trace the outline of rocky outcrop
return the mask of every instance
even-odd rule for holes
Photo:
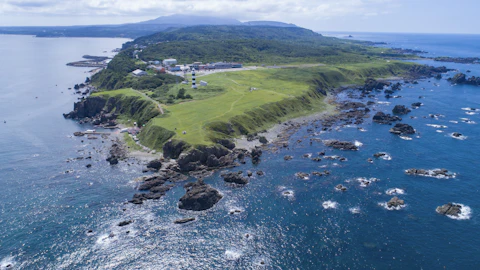
[[[414,128],[408,124],[398,123],[396,125],[389,130],[389,132],[395,134],[399,135],[406,134],[414,134],[415,132]]]
[[[238,184],[240,185],[244,185],[248,183],[248,179],[241,174],[244,172],[240,171],[238,172],[232,172],[221,174],[221,176],[224,180],[225,182]]]
[[[449,203],[442,206],[438,206],[436,209],[436,212],[443,215],[446,215],[458,217],[461,212],[462,208],[462,206],[458,204],[450,203]]]
[[[480,86],[480,77],[477,77],[473,76],[469,78],[467,78],[465,74],[461,73],[458,73],[453,76],[453,77],[447,80],[454,84],[466,84],[471,85]]]
[[[409,175],[413,175],[429,177],[442,178],[455,178],[457,174],[448,171],[447,169],[433,169],[429,170],[412,168],[410,169],[405,170],[405,173]]]
[[[375,153],[373,156],[376,158],[378,158],[386,156],[388,154],[381,152],[377,152],[379,153]]]
[[[180,170],[185,172],[202,170],[206,168],[214,169],[215,168],[221,168],[232,167],[236,165],[234,161],[237,157],[238,153],[234,151],[230,151],[226,148],[222,146],[217,144],[212,146],[200,146],[190,150],[186,153],[182,153],[177,160]]]
[[[235,143],[232,141],[228,139],[221,139],[216,142],[221,145],[230,150],[233,150],[235,147]]]
[[[362,89],[365,92],[370,92],[374,90],[383,90],[385,86],[386,87],[391,85],[391,83],[390,82],[380,81],[370,78],[369,78],[367,79],[366,79],[365,83]]]
[[[288,161],[293,159],[293,156],[289,155],[285,155],[284,158],[285,161]]]
[[[183,151],[190,147],[186,142],[179,140],[168,140],[163,146],[163,154],[165,158],[168,158],[177,159]]]
[[[165,185],[166,182],[174,183],[184,181],[188,179],[188,177],[182,174],[177,172],[170,169],[163,169],[157,174],[146,176],[141,177],[135,180],[140,182],[137,189],[141,191],[149,191],[149,193],[139,193],[135,194],[130,202],[134,204],[142,204],[146,200],[154,200],[159,199],[166,194],[167,190],[168,191],[175,186],[173,184]]]
[[[324,141],[323,141],[326,146],[341,150],[346,150],[357,151],[358,149],[358,147],[353,143],[344,141],[332,140],[326,140]]]
[[[336,190],[341,191],[345,191],[348,189],[346,187],[341,184],[338,184],[335,188]]]
[[[425,65],[414,65],[409,69],[409,73],[408,76],[412,78],[418,78],[433,77],[437,75],[438,74],[445,73],[452,70],[453,69],[448,69],[444,66],[438,67],[429,66]]]
[[[251,152],[252,164],[256,165],[256,164],[260,163],[260,157],[262,156],[262,152],[261,148],[257,147],[255,147]]]
[[[123,221],[118,224],[119,227],[123,227],[128,225],[134,222],[132,221],[134,220],[129,220],[127,221]]]
[[[206,210],[214,206],[223,196],[215,189],[210,186],[204,183],[200,178],[198,181],[193,183],[189,183],[184,186],[186,190],[186,194],[180,198],[178,206],[180,209],[197,211],[201,211]]]
[[[127,155],[127,151],[119,140],[118,138],[111,146],[109,153],[109,155],[106,160],[112,165],[118,164],[119,160],[121,160],[125,159]]]
[[[412,108],[416,109],[422,106],[423,104],[420,102],[416,102],[411,104]]]
[[[455,132],[451,135],[454,137],[459,138],[463,136],[463,134],[456,132]]]
[[[157,159],[155,160],[153,160],[147,163],[146,168],[147,166],[147,169],[154,171],[158,171],[162,166],[161,160]]]
[[[339,109],[342,110],[350,110],[354,109],[354,110],[358,109],[362,109],[366,107],[366,105],[360,102],[346,102],[344,103],[339,105]]]
[[[104,98],[100,97],[90,97],[85,99],[78,102],[74,103],[74,110],[68,114],[64,114],[64,117],[68,119],[79,119],[87,117],[91,117],[90,118],[95,116],[101,112],[105,106],[107,101]]]
[[[395,114],[400,114],[402,115],[407,114],[412,111],[405,106],[403,105],[397,105],[393,108],[392,113]]]
[[[404,200],[402,200],[395,196],[391,200],[387,202],[387,207],[390,208],[395,208],[400,207],[405,205]]]
[[[173,222],[176,224],[183,224],[191,222],[196,220],[196,218],[194,217],[190,217],[188,218],[178,219]]]
[[[381,124],[391,124],[396,121],[400,121],[403,119],[397,116],[393,116],[389,114],[386,114],[382,112],[377,112],[373,117],[372,121]]]

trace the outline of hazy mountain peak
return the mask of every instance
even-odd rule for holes
[[[250,21],[242,23],[245,25],[254,26],[268,26],[285,27],[299,27],[294,24],[289,23],[285,23],[276,21]]]

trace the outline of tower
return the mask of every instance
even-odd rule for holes
[[[195,68],[193,68],[192,71],[192,87],[193,89],[197,89],[196,81],[195,72]]]

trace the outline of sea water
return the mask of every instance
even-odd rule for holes
[[[124,204],[135,192],[133,179],[141,173],[141,165],[131,161],[111,167],[105,160],[106,150],[100,139],[89,141],[71,136],[74,131],[89,128],[63,118],[60,114],[70,111],[76,97],[65,89],[84,79],[86,69],[64,67],[65,62],[77,60],[82,54],[97,54],[120,46],[122,40],[100,39],[40,39],[16,36],[0,36],[0,59],[10,59],[0,65],[1,74],[9,74],[0,78],[0,116],[8,121],[0,127],[0,269],[10,264],[17,268],[73,269],[78,268],[129,269],[428,269],[476,269],[480,267],[479,197],[478,154],[480,147],[480,126],[465,119],[480,123],[480,114],[467,114],[462,108],[480,108],[480,88],[466,85],[452,85],[446,80],[429,79],[406,85],[397,94],[403,98],[385,100],[382,93],[372,100],[376,102],[372,109],[372,115],[377,111],[389,112],[398,104],[409,106],[414,102],[423,102],[423,106],[402,117],[404,122],[413,126],[418,132],[405,140],[388,132],[391,126],[375,124],[369,118],[362,125],[343,127],[316,136],[307,130],[315,125],[305,126],[292,136],[289,149],[264,153],[258,166],[248,164],[232,170],[263,170],[266,176],[255,176],[245,187],[234,187],[225,183],[217,173],[204,180],[222,193],[223,199],[211,209],[199,213],[179,210],[176,204],[185,191],[180,184],[159,201],[148,201],[141,205]],[[475,56],[467,53],[460,55],[457,49],[473,46],[469,36],[464,39],[458,36],[415,35],[401,47],[421,49],[416,44],[427,43],[429,53],[450,56]],[[455,178],[441,179],[406,175],[403,171],[410,168],[445,168],[457,174]],[[348,140],[357,144],[360,151],[350,152],[330,149],[319,143],[308,144],[310,138]],[[452,219],[435,213],[436,207],[450,202],[460,203],[471,210],[460,219]],[[420,61],[425,64],[446,66],[464,72],[471,69],[469,75],[480,75],[480,66]],[[308,152],[315,156],[321,151],[347,158],[346,162],[325,159],[316,163],[302,156]],[[405,201],[405,207],[390,211],[383,206],[395,195]],[[294,173],[330,170],[330,176],[310,176],[308,180],[298,179]],[[88,161],[80,160],[66,163],[67,159],[87,155],[93,156],[92,169],[84,168]],[[377,41],[394,43],[398,36],[381,34]],[[196,221],[181,225],[172,222],[182,217],[197,217]],[[390,158],[377,159],[372,156],[378,152],[387,152]],[[465,140],[454,139],[451,135],[454,131],[465,135]],[[118,223],[125,220],[135,220],[130,226],[118,227]],[[334,190],[337,183],[347,187],[345,193]],[[346,91],[338,97],[343,100],[352,100]],[[434,40],[443,40],[456,44],[447,46]],[[359,179],[373,180],[366,187]],[[441,134],[434,125],[446,126]],[[291,154],[293,159],[287,162],[282,158]],[[229,213],[236,209],[241,211],[233,215]],[[433,119],[429,114],[442,114]],[[456,74],[451,71],[445,78]]]

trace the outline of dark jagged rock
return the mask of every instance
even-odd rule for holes
[[[405,106],[403,105],[396,105],[392,111],[392,113],[397,114],[407,114],[412,111]]]
[[[298,172],[294,175],[297,177],[305,180],[309,179],[309,175],[308,173]]]
[[[222,146],[217,144],[212,146],[200,146],[191,150],[186,153],[182,153],[177,160],[180,170],[185,172],[201,170],[205,167],[211,168],[215,168],[230,167],[234,166],[234,161],[238,154],[238,153],[229,151],[228,149]]]
[[[129,220],[127,221],[123,221],[118,224],[119,228],[120,227],[126,226],[134,222],[133,220]]]
[[[337,190],[341,191],[345,191],[348,189],[346,187],[341,184],[339,184],[334,188]]]
[[[368,78],[365,82],[364,87],[363,85],[363,90],[367,92],[370,92],[374,90],[382,90],[384,87],[392,85],[391,84],[390,82],[378,81],[374,79],[370,78]]]
[[[366,105],[360,102],[344,102],[346,103],[340,104],[339,108],[342,110],[347,110],[358,109],[362,108],[362,109],[366,107]]]
[[[178,219],[173,222],[176,224],[182,224],[194,221],[197,219],[194,217],[190,217],[188,218]]]
[[[160,160],[156,159],[157,160],[153,160],[147,163],[146,167],[149,169],[156,171],[157,171],[161,168],[162,164]]]
[[[235,143],[233,141],[226,139],[220,139],[222,140],[218,140],[217,143],[227,148],[227,149],[232,150],[235,148]]]
[[[409,77],[415,78],[419,78],[432,77],[437,75],[438,74],[445,73],[452,70],[453,69],[448,69],[444,66],[438,67],[429,66],[425,65],[413,65],[409,70]]]
[[[256,174],[259,176],[263,176],[264,174],[264,172],[260,170],[261,171],[257,171]]]
[[[374,157],[378,158],[382,157],[386,155],[386,153],[378,152],[380,153],[376,153],[375,152]]]
[[[466,75],[462,73],[458,73],[454,75],[454,77],[447,79],[450,81],[455,84],[461,84],[466,82]]]
[[[455,132],[451,135],[454,137],[458,138],[463,136],[461,133]]]
[[[86,167],[87,168],[91,168],[93,166],[91,164],[87,164]]]
[[[394,208],[405,205],[404,200],[402,200],[395,196],[391,200],[387,202],[387,207],[390,208]]]
[[[449,203],[442,206],[438,206],[436,209],[436,212],[443,215],[448,215],[458,217],[461,212],[462,206],[458,204]]]
[[[238,184],[240,185],[244,185],[248,183],[248,179],[242,176],[242,171],[238,171],[240,172],[231,172],[222,174],[221,176],[224,180],[225,182]]]
[[[128,202],[135,204],[141,204],[146,200],[157,200],[164,196],[166,194],[164,193],[155,193],[151,192],[149,193],[140,193],[134,194],[133,198]]]
[[[398,83],[393,84],[391,88],[394,92],[395,91],[401,90],[401,83],[397,82]]]
[[[64,114],[64,117],[68,119],[79,119],[87,117],[93,117],[100,113],[102,111],[106,104],[106,100],[104,98],[100,97],[90,97],[75,103],[74,106],[74,110],[68,114]]]
[[[294,159],[292,158],[294,157],[290,155],[286,155],[285,157],[284,155],[284,160],[286,161]]]
[[[324,141],[324,143],[326,146],[341,150],[348,150],[357,151],[358,149],[358,147],[353,143],[344,141],[332,140],[328,140]]]
[[[126,150],[118,139],[111,145],[111,147],[109,151],[109,155],[106,160],[112,165],[118,164],[119,160],[121,160],[125,159],[127,155],[127,151]]]
[[[73,132],[74,136],[80,137],[86,135],[82,132],[74,132],[74,134]]]
[[[373,117],[372,121],[381,124],[390,124],[393,122],[402,120],[403,119],[397,116],[393,116],[389,114],[386,114],[382,112],[377,112]]]
[[[260,158],[262,154],[262,150],[258,147],[254,147],[256,148],[252,149],[251,154],[252,159],[252,163],[255,165],[259,163],[260,163]]]
[[[177,159],[183,151],[187,149],[189,146],[186,142],[179,140],[169,140],[164,144],[163,149],[163,154],[165,158],[168,158]]]
[[[422,106],[423,104],[420,102],[416,102],[411,104],[412,108],[418,108]]]
[[[178,207],[185,210],[201,211],[206,210],[214,206],[223,196],[215,189],[208,185],[203,182],[200,178],[198,181],[193,183],[189,183],[184,186],[187,190],[185,195],[182,197],[180,199]]]
[[[415,134],[415,131],[413,127],[407,124],[399,123],[396,124],[396,125],[389,130],[389,132],[395,134],[399,135],[404,134]]]
[[[442,178],[452,178],[456,177],[456,174],[448,171],[447,169],[437,169],[429,170],[412,168],[410,169],[405,170],[405,173],[409,175],[413,175],[429,177]]]

